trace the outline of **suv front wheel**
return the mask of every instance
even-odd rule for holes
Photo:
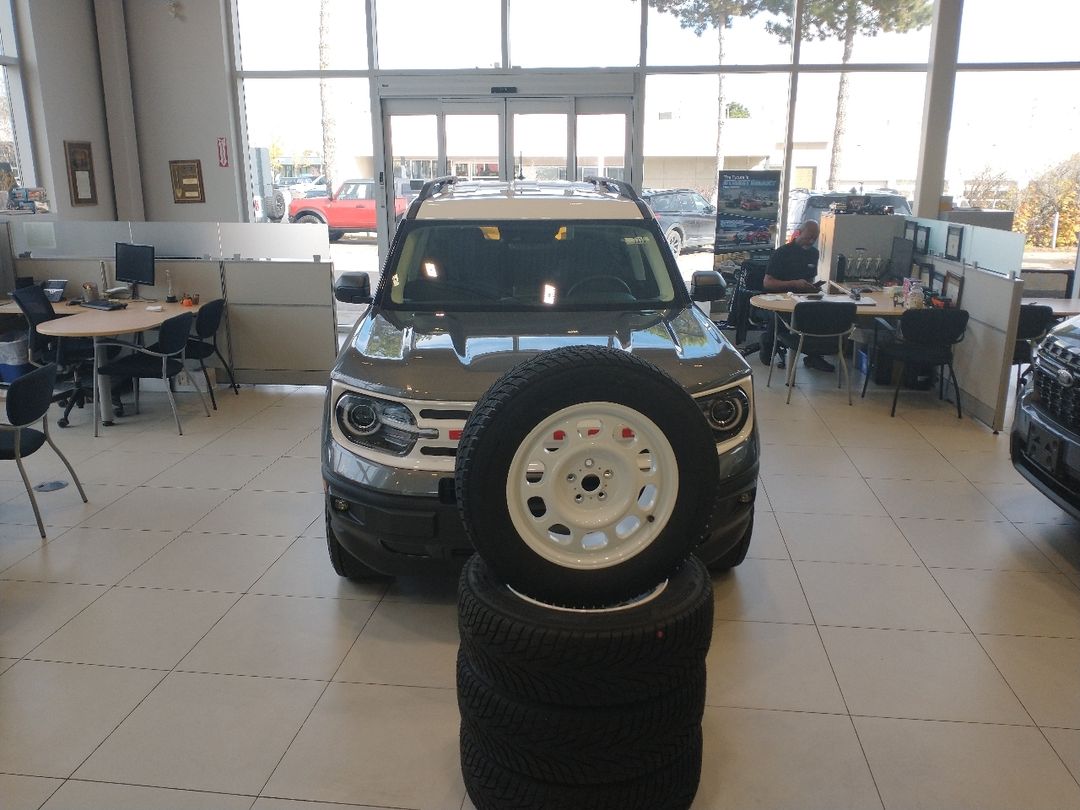
[[[676,257],[680,255],[684,246],[683,234],[676,228],[672,228],[667,233],[667,240],[672,252]]]

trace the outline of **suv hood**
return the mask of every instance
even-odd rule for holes
[[[610,312],[463,312],[439,314],[383,311],[373,306],[359,323],[339,355],[331,378],[373,392],[409,399],[476,402],[503,372],[538,352],[568,345],[601,345],[625,350],[653,363],[676,379],[692,396],[749,374],[749,365],[697,307],[657,311]]]
[[[1052,329],[1050,333],[1054,337],[1073,344],[1080,344],[1080,315],[1066,320]]]

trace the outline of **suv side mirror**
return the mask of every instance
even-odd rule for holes
[[[705,206],[704,211],[705,214],[712,214],[716,213],[716,207],[710,204]]]
[[[336,300],[340,302],[356,304],[372,303],[372,297],[370,287],[370,279],[366,273],[343,273],[335,284],[334,293]]]
[[[726,284],[720,272],[713,270],[695,271],[692,276],[690,292],[692,301],[705,302],[720,300],[726,295]]]

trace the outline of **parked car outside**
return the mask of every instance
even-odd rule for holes
[[[1048,498],[1075,518],[1080,519],[1080,317],[1074,317],[1055,327],[1034,351],[1032,368],[1025,386],[1017,398],[1010,440],[1011,460],[1017,471]]]
[[[335,194],[328,196],[294,198],[289,204],[289,221],[300,223],[322,223],[328,225],[330,242],[340,240],[346,233],[361,232],[372,232],[376,231],[377,183],[368,179],[351,179],[343,182]],[[398,196],[395,200],[395,218],[400,219],[408,206],[404,197]]]
[[[767,243],[771,239],[771,234],[768,228],[764,228],[756,227],[746,228],[736,233],[734,241],[738,243],[757,244]]]
[[[794,189],[789,196],[787,240],[790,241],[799,225],[806,221],[811,220],[819,223],[822,213],[829,211],[832,204],[846,201],[852,196],[865,198],[871,208],[891,207],[894,214],[911,215],[912,211],[909,203],[901,194],[891,191],[873,191],[856,194],[846,192],[812,191],[805,189]]]
[[[740,208],[743,210],[753,211],[760,210],[762,206],[761,202],[755,198],[743,198],[740,202]]]
[[[724,291],[716,271],[698,271],[689,295],[657,220],[631,187],[618,181],[527,183],[467,182],[446,178],[423,188],[400,225],[373,298],[367,274],[343,274],[334,291],[339,301],[372,304],[354,327],[331,370],[323,421],[322,472],[326,490],[327,544],[332,564],[340,576],[398,575],[452,570],[473,552],[456,503],[455,471],[461,434],[478,402],[505,371],[546,350],[572,346],[605,346],[650,362],[690,395],[709,423],[721,482],[714,490],[709,534],[696,547],[697,556],[714,567],[731,567],[743,560],[752,531],[759,449],[751,371],[744,358],[693,301],[716,300]],[[601,566],[597,552],[653,525],[653,491],[617,473],[610,480],[609,512],[596,511],[587,494],[567,492],[568,482],[586,479],[561,466],[573,459],[591,468],[593,458],[576,455],[583,445],[554,454],[570,434],[559,428],[536,466],[530,462],[520,489],[505,482],[498,487],[523,522],[549,520],[539,541],[576,549]],[[579,424],[574,436],[606,446],[604,459],[632,448],[633,460],[624,470],[647,469],[662,448],[619,446],[637,435],[610,414],[611,424]]]
[[[684,250],[691,248],[711,248],[714,242],[716,227],[716,208],[697,192],[691,189],[643,189],[640,195],[652,210],[674,255],[678,256]]]

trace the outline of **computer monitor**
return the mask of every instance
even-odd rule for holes
[[[155,251],[153,245],[145,245],[117,242],[115,246],[115,280],[132,284],[132,298],[136,297],[138,284],[153,286],[155,282]]]
[[[914,257],[914,241],[903,237],[893,237],[891,254],[890,269],[886,272],[889,277],[900,279],[908,277],[911,273]]]

